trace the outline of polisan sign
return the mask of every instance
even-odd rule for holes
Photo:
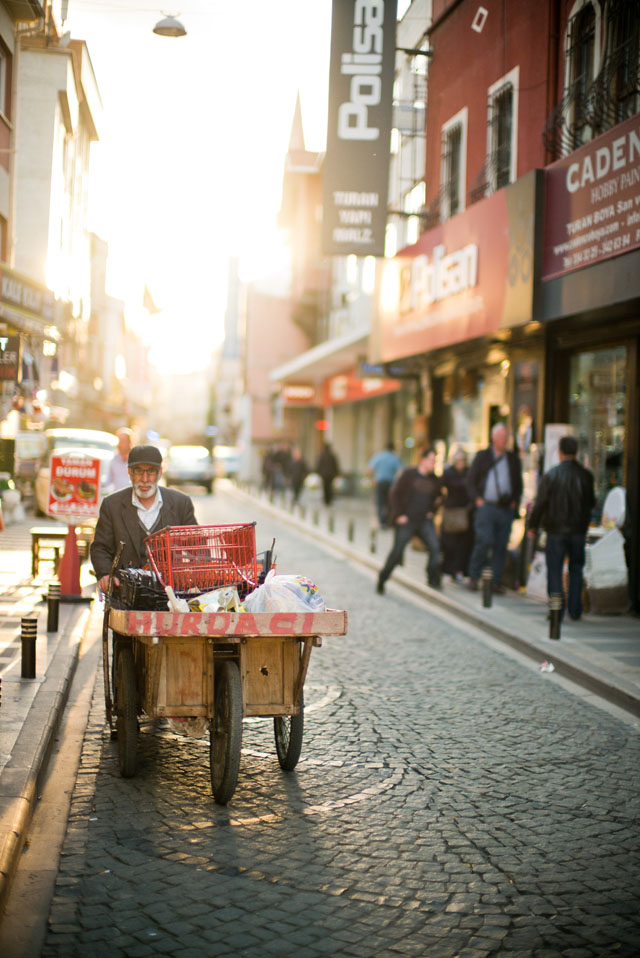
[[[393,88],[395,61],[396,0],[333,0],[332,18],[327,146],[323,167],[323,249],[326,254],[383,256],[386,226]]]
[[[531,318],[533,289],[534,206],[538,173],[532,172],[422,235],[416,244],[403,250],[394,258],[379,264],[376,310],[371,339],[371,361],[389,362],[492,333],[499,329],[527,323]]]

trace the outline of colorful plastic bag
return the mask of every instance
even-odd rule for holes
[[[267,576],[264,583],[251,593],[244,600],[244,606],[247,612],[279,612],[283,611],[318,612],[325,611],[326,606],[314,583],[306,577],[294,575],[276,575],[273,569]]]

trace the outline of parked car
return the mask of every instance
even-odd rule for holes
[[[203,486],[209,494],[212,490],[215,475],[213,462],[209,452],[206,447],[197,445],[176,445],[170,447],[163,468],[164,478],[168,486],[194,484]]]
[[[62,427],[46,430],[45,435],[47,442],[47,456],[35,479],[36,515],[46,515],[48,506],[51,456],[72,452],[101,459],[101,496],[113,491],[107,484],[107,477],[109,466],[117,448],[117,437],[110,433],[98,430],[67,428]]]
[[[213,452],[216,477],[225,477],[230,478],[234,477],[238,474],[240,462],[240,450],[235,446],[220,445],[215,447]]]

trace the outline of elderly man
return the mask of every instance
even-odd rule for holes
[[[470,559],[468,588],[475,592],[479,589],[478,580],[490,554],[493,575],[492,587],[495,594],[502,594],[506,591],[501,581],[506,559],[506,554],[513,521],[517,513],[523,489],[521,465],[517,452],[507,450],[508,433],[505,424],[497,423],[491,431],[491,445],[477,453],[469,470],[467,486],[470,497],[476,507],[474,522],[474,545]]]
[[[128,472],[132,485],[106,497],[102,502],[93,542],[90,550],[91,558],[99,585],[103,592],[107,592],[111,567],[120,542],[124,542],[124,548],[117,568],[140,568],[148,562],[143,540],[151,533],[169,526],[197,525],[193,504],[189,496],[177,490],[159,487],[158,483],[162,472],[162,457],[159,449],[150,445],[139,445],[132,448],[128,456]],[[120,584],[115,575],[114,584]]]

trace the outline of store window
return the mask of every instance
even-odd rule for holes
[[[622,346],[615,348],[582,353],[570,358],[570,378],[569,421],[579,442],[579,457],[594,473],[598,508],[602,507],[607,492],[615,486],[625,486],[626,463],[625,458],[626,389],[627,349]]]

